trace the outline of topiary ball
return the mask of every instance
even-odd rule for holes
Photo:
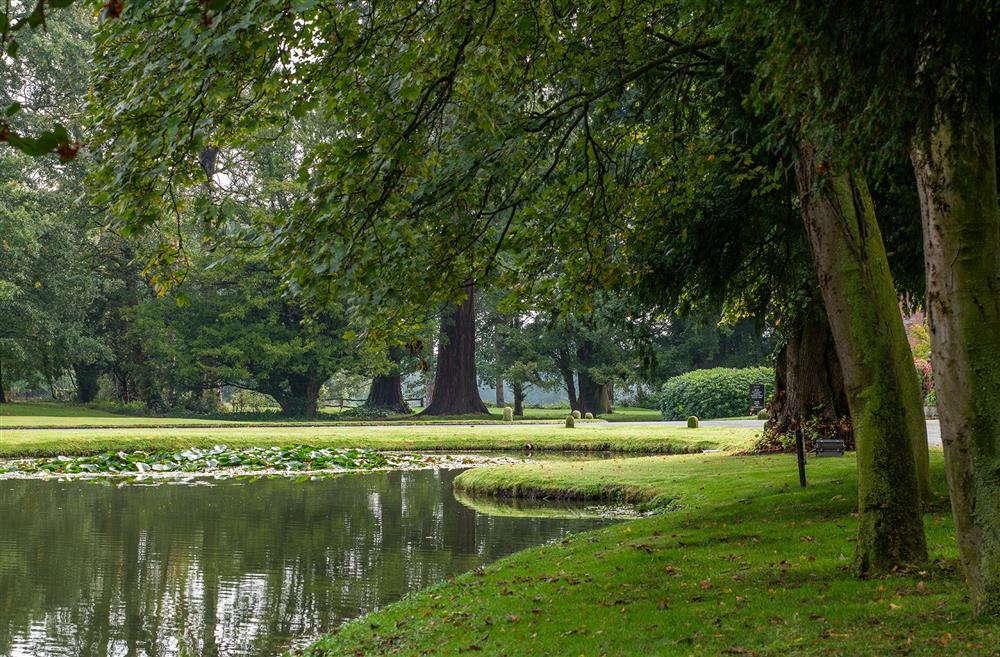
[[[593,413],[587,412],[584,416],[585,419],[594,419],[594,417]]]
[[[766,410],[762,409],[757,414],[757,419],[760,420],[767,420],[768,418],[768,414]]]
[[[699,428],[699,418],[696,416],[690,416],[687,420],[687,424],[688,428]]]
[[[573,410],[571,416],[576,419],[580,419],[581,417],[581,412],[577,410]]]
[[[575,419],[573,415],[569,415],[566,419],[565,426],[567,428],[575,428]]]

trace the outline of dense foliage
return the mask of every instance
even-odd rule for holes
[[[749,415],[749,394],[751,384],[773,385],[774,369],[766,367],[743,368],[745,369],[717,368],[692,371],[669,379],[662,388],[661,407],[664,418],[670,420],[683,420],[692,415],[702,419],[742,416]]]

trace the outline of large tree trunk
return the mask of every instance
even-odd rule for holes
[[[0,403],[7,403],[8,401],[6,394],[4,381],[3,378],[2,362],[0,362]]]
[[[505,399],[504,380],[502,374],[498,373],[496,377],[495,387],[496,395],[495,399],[497,408],[503,408],[506,403]],[[498,340],[494,342],[494,350],[495,362],[498,370],[501,356]]]
[[[474,288],[470,287],[465,300],[443,319],[441,329],[433,391],[433,399],[420,415],[440,416],[459,415],[489,415],[488,410],[479,395],[476,369],[475,350],[476,346]]]
[[[579,410],[583,413],[592,413],[595,417],[611,413],[611,406],[607,386],[596,382],[584,368],[578,372],[579,402]]]
[[[593,345],[585,340],[578,348],[577,353],[581,367],[577,376],[578,380],[579,410],[583,413],[592,413],[595,417],[612,412],[608,387],[594,380],[586,368],[590,362],[593,351]]]
[[[997,205],[996,153],[994,122],[985,93],[987,84],[964,107],[968,115],[960,119],[950,114],[936,116],[931,134],[916,143],[912,156],[921,200],[928,310],[937,396],[948,483],[960,554],[976,612],[1000,615],[1000,212]]]
[[[402,358],[397,349],[390,349],[388,356],[390,361],[394,364],[392,370],[386,375],[378,376],[374,378],[365,403],[367,407],[387,410],[394,413],[403,414],[410,414],[411,410],[403,397],[402,384],[402,377],[399,371],[398,366]]]
[[[895,566],[922,562],[928,557],[922,519],[920,458],[917,440],[927,449],[926,432],[917,380],[870,194],[863,180],[849,174],[826,176],[819,173],[812,144],[802,143],[795,167],[804,224],[809,236],[813,258],[843,375],[856,436],[859,485],[859,528],[855,564],[860,573],[889,570]]]
[[[318,398],[322,383],[303,376],[289,377],[287,392],[283,391],[279,393],[270,393],[279,404],[283,415],[291,417],[302,417],[311,418],[316,415]]]
[[[97,395],[99,388],[98,377],[99,379],[100,367],[96,364],[79,364],[74,367],[74,371],[77,387],[77,400],[82,403],[88,403],[94,401]]]
[[[788,340],[778,353],[775,364],[775,387],[768,405],[768,418],[764,434],[769,448],[780,449],[791,443],[787,437],[801,426],[816,430],[805,433],[839,437],[849,449],[854,449],[854,439],[846,390],[833,336],[826,315],[818,312],[818,316],[800,322],[789,331]]]

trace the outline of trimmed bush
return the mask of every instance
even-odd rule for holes
[[[687,418],[687,427],[692,429],[699,428],[699,418],[696,416],[691,416]]]
[[[594,417],[593,413],[589,412],[588,412],[584,415],[584,419],[594,419]]]
[[[505,406],[503,409],[503,420],[507,422],[513,422],[513,409],[509,406]]]
[[[719,368],[696,370],[670,379],[663,385],[661,410],[666,420],[683,420],[692,415],[702,418],[712,418],[746,416],[749,409],[749,390],[751,384],[763,384],[773,388],[774,370],[767,367],[741,369]]]
[[[567,428],[575,428],[575,419],[573,415],[569,415],[566,419],[565,426]]]
[[[575,419],[580,419],[581,417],[581,412],[577,410],[573,410],[575,411],[572,411],[571,416]]]
[[[767,420],[768,418],[768,413],[766,409],[761,409],[757,414],[757,419],[760,420]]]

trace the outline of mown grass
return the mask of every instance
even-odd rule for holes
[[[743,449],[752,442],[755,432],[749,428],[705,427],[695,430],[673,426],[614,424],[596,422],[579,424],[572,430],[561,425],[470,424],[358,426],[248,426],[192,428],[143,428],[43,429],[0,430],[0,457],[87,454],[111,450],[170,450],[194,446],[207,447],[221,443],[236,447],[305,444],[323,447],[368,447],[391,450],[561,450],[614,451],[640,453],[675,453],[699,451],[706,449]]]
[[[603,500],[635,499],[667,505],[661,513],[516,554],[486,568],[409,597],[385,609],[348,624],[305,652],[312,655],[545,655],[880,656],[997,655],[998,624],[971,616],[958,567],[951,518],[946,512],[928,513],[926,523],[932,561],[908,571],[868,580],[855,578],[851,565],[855,529],[856,469],[853,457],[809,462],[810,487],[799,489],[793,457],[744,457],[700,455],[485,468],[462,473],[459,485],[467,491],[564,496],[570,491]],[[944,493],[941,452],[932,453],[936,488]]]
[[[343,415],[340,408],[323,408],[314,418],[290,418],[281,416],[277,410],[260,413],[221,413],[212,415],[182,414],[163,415],[131,414],[64,402],[14,402],[0,405],[0,429],[8,428],[145,427],[153,428],[179,426],[243,426],[277,424],[303,425],[337,423],[362,424],[369,425],[401,422],[412,423],[470,422],[475,423],[502,422],[502,413],[492,408],[490,417],[478,416],[428,417],[414,415],[401,415],[371,420],[365,420]],[[655,421],[662,419],[658,411],[623,407],[604,418],[612,422]],[[516,422],[563,421],[569,413],[569,409],[525,409],[523,417],[514,418]],[[414,408],[414,414],[422,409]]]

